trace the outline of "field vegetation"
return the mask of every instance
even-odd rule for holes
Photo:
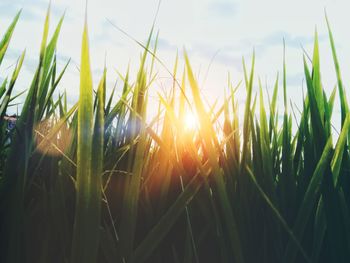
[[[286,64],[283,58],[283,69],[267,97],[260,82],[255,83],[254,53],[249,68],[243,60],[244,78],[241,83],[228,85],[224,103],[208,105],[204,102],[187,53],[183,53],[185,66],[176,59],[171,71],[173,82],[166,95],[159,95],[159,107],[155,116],[148,116],[149,91],[155,86],[156,73],[153,65],[161,62],[157,56],[157,39],[152,28],[147,42],[143,46],[139,68],[135,79],[130,79],[130,71],[120,76],[124,85],[107,88],[106,67],[97,86],[93,87],[87,23],[85,23],[82,39],[80,73],[80,97],[75,105],[68,105],[66,93],[58,94],[57,89],[68,65],[59,69],[56,62],[56,47],[64,17],[49,35],[50,10],[48,10],[44,26],[38,66],[27,91],[15,129],[9,131],[4,117],[18,96],[13,91],[25,58],[25,51],[18,59],[12,75],[5,78],[0,87],[0,236],[1,262],[70,262],[74,263],[161,262],[350,262],[350,256],[350,115],[332,33],[328,22],[330,49],[333,55],[337,83],[329,97],[322,86],[317,32],[315,33],[313,53],[310,59],[305,55],[303,67],[306,87],[302,107],[296,110],[288,104]],[[19,11],[0,42],[0,65],[3,60],[20,15]],[[337,135],[331,125],[336,96],[340,100],[341,129]],[[245,107],[239,109],[236,95],[239,88],[246,92]],[[283,97],[283,105],[278,105],[278,96]],[[116,88],[121,94],[116,103]]]

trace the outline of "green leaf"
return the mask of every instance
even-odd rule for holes
[[[93,172],[97,172],[101,169],[100,145],[100,136],[97,136],[93,144],[93,106],[92,102],[93,90],[93,86],[90,62],[87,21],[85,19],[84,33],[83,31],[81,58],[80,83],[80,93],[78,115],[77,161],[76,198],[75,215],[73,233],[71,262],[76,263],[80,262],[95,263],[97,258],[100,209],[100,191],[101,185],[96,184],[98,174],[93,174]],[[98,150],[98,161],[94,167],[92,167],[92,150]],[[97,115],[100,116],[100,110]]]
[[[21,14],[22,10],[20,10],[15,17],[6,32],[0,43],[0,66],[2,62],[9,45],[14,30]]]
[[[312,176],[309,184],[303,198],[302,202],[298,211],[294,226],[293,231],[296,237],[300,240],[302,240],[305,228],[319,196],[321,185],[325,171],[330,163],[332,152],[332,138],[329,138],[325,147],[323,151],[322,155]],[[286,262],[294,262],[297,255],[297,251],[298,247],[295,244],[293,238],[290,238],[287,246],[284,258]]]

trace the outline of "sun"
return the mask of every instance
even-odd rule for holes
[[[199,125],[198,120],[198,119],[195,114],[191,113],[193,112],[187,112],[184,119],[184,125],[186,130],[193,130],[197,129]]]

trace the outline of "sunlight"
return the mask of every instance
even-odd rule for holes
[[[191,113],[193,112],[189,112],[185,114],[184,125],[186,130],[194,130],[198,128],[199,124],[198,119],[195,114]]]

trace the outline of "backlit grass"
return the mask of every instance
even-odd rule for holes
[[[265,96],[260,83],[255,83],[255,53],[249,68],[243,60],[244,80],[235,87],[230,83],[222,105],[206,105],[200,93],[200,88],[193,72],[188,54],[184,50],[185,70],[181,76],[182,68],[177,58],[172,71],[173,83],[167,95],[158,95],[158,112],[149,118],[149,92],[157,76],[153,69],[154,63],[160,63],[156,53],[157,37],[152,30],[143,48],[136,79],[131,80],[129,71],[122,77],[123,85],[115,87],[123,92],[115,104],[115,89],[110,94],[105,67],[98,86],[94,87],[92,80],[87,20],[84,26],[82,39],[80,73],[80,95],[76,104],[71,107],[67,104],[66,94],[57,95],[56,90],[68,65],[59,70],[56,63],[56,46],[63,21],[63,17],[49,39],[50,7],[45,20],[38,65],[28,89],[15,129],[8,131],[4,117],[14,99],[13,89],[25,59],[25,51],[18,60],[12,74],[0,86],[0,182],[1,262],[21,263],[30,262],[235,262],[350,262],[350,172],[349,138],[350,114],[332,34],[328,21],[330,48],[334,61],[337,86],[328,98],[322,87],[317,32],[315,36],[312,62],[305,59],[303,65],[306,88],[302,108],[297,116],[296,127],[292,127],[294,110],[288,104],[287,63],[283,57],[283,72],[276,80],[269,97]],[[0,43],[0,65],[7,50],[17,22],[20,17],[18,13]],[[336,137],[332,129],[332,116],[336,95],[340,99],[341,131]],[[239,109],[236,93],[239,88],[246,91],[245,106]],[[283,96],[283,104],[278,112],[278,96]],[[256,85],[261,89],[256,93],[252,87]]]

